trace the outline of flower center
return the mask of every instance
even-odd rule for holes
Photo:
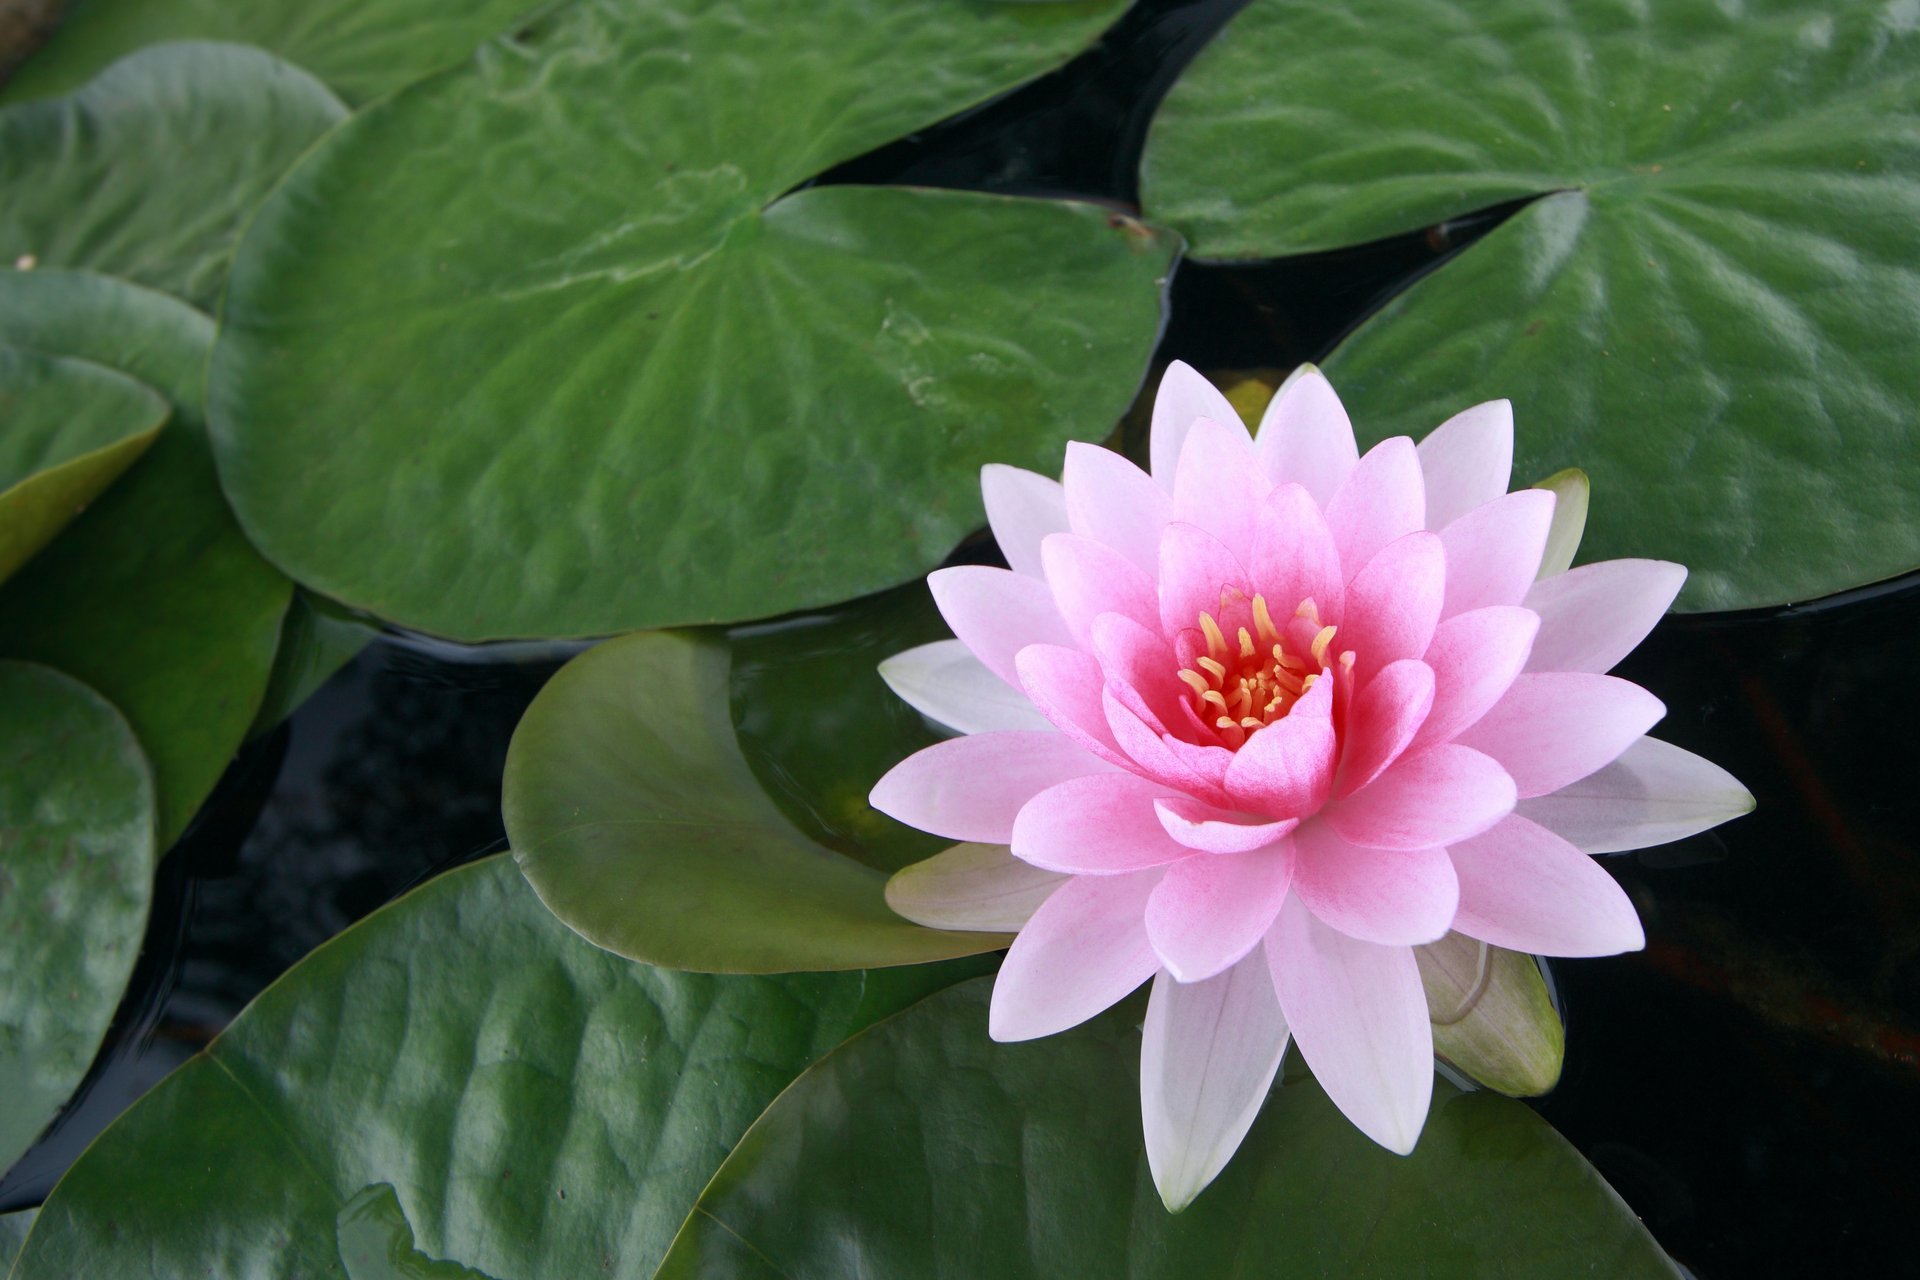
[[[1208,648],[1177,675],[1189,688],[1188,703],[1202,724],[1215,728],[1228,748],[1238,749],[1252,732],[1285,716],[1319,677],[1337,629],[1331,625],[1321,626],[1315,601],[1304,600],[1284,630],[1275,625],[1263,596],[1255,595],[1250,603],[1252,627],[1240,626],[1230,640],[1213,613],[1201,612],[1198,626]],[[1245,600],[1223,596],[1219,613],[1225,617],[1232,605]]]

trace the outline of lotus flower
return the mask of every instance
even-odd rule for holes
[[[881,667],[891,687],[927,717],[962,734],[903,760],[872,789],[872,805],[907,824],[966,844],[896,876],[888,897],[902,914],[932,926],[1019,931],[994,984],[989,1031],[997,1041],[1027,1040],[1076,1026],[1152,979],[1140,1068],[1147,1157],[1167,1207],[1183,1208],[1225,1165],[1263,1103],[1290,1037],[1333,1102],[1371,1139],[1399,1154],[1413,1150],[1428,1111],[1433,1073],[1431,1028],[1414,949],[1454,931],[1503,947],[1553,956],[1598,956],[1642,947],[1643,931],[1629,898],[1589,855],[1674,840],[1750,809],[1751,796],[1711,763],[1644,735],[1665,710],[1648,691],[1605,673],[1647,634],[1682,586],[1681,565],[1621,559],[1564,571],[1569,534],[1547,489],[1507,491],[1514,431],[1508,402],[1483,403],[1448,420],[1421,442],[1391,438],[1359,457],[1348,416],[1325,377],[1305,367],[1274,395],[1256,437],[1205,379],[1178,362],[1166,372],[1153,411],[1150,475],[1101,447],[1069,444],[1062,482],[1001,465],[982,472],[988,519],[1011,568],[957,567],[934,572],[928,585],[957,638],[908,651]]]

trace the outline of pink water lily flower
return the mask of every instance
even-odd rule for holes
[[[1644,637],[1680,590],[1684,568],[1650,559],[1542,567],[1556,524],[1553,491],[1507,491],[1514,436],[1506,401],[1466,409],[1419,443],[1396,437],[1359,456],[1347,414],[1325,377],[1306,367],[1277,392],[1255,437],[1211,384],[1178,362],[1165,374],[1153,412],[1150,475],[1101,447],[1069,444],[1062,482],[1000,465],[982,473],[987,516],[1011,568],[957,567],[933,573],[928,584],[957,638],[900,654],[881,668],[891,687],[928,717],[963,734],[907,758],[873,787],[872,805],[910,825],[966,844],[897,876],[888,897],[905,916],[939,927],[1018,930],[994,985],[989,1033],[1003,1042],[1044,1036],[1082,1023],[1152,978],[1141,1065],[1146,1152],[1168,1207],[1186,1205],[1225,1165],[1263,1103],[1290,1037],[1331,1099],[1371,1139],[1400,1154],[1413,1150],[1428,1110],[1433,1070],[1431,1028],[1414,949],[1454,931],[1503,947],[1553,956],[1599,956],[1642,947],[1642,928],[1627,895],[1588,855],[1674,840],[1748,810],[1752,797],[1718,766],[1644,735],[1665,710],[1649,692],[1605,673]]]

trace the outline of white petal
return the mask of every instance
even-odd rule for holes
[[[1681,565],[1655,560],[1621,559],[1591,564],[1536,582],[1526,594],[1525,606],[1540,615],[1540,629],[1526,667],[1531,671],[1566,671],[1602,673],[1610,670],[1640,643],[1664,614],[1683,585],[1688,571]]]
[[[1164,371],[1156,396],[1151,417],[1150,470],[1152,478],[1170,494],[1188,432],[1196,420],[1206,418],[1225,423],[1237,423],[1242,421],[1225,396],[1204,377],[1186,363],[1175,360]]]
[[[1579,468],[1567,468],[1531,486],[1556,494],[1556,502],[1538,578],[1544,579],[1563,573],[1571,566],[1583,536],[1590,500],[1590,484],[1587,474]]]
[[[997,543],[1013,571],[1032,577],[1041,577],[1040,541],[1049,534],[1068,530],[1068,521],[1062,483],[1042,475],[1003,464],[988,464],[982,468],[981,483],[986,515]]]
[[[1160,867],[1130,874],[1074,877],[1054,891],[1021,929],[996,976],[989,1012],[989,1036],[999,1042],[1013,1042],[1050,1035],[1082,1023],[1125,997],[1159,970],[1157,957],[1148,941],[1144,921],[1146,902],[1163,874]]]
[[[998,678],[957,639],[933,642],[897,654],[879,663],[879,674],[891,690],[929,720],[963,734],[1010,729],[1045,730],[1053,727],[1024,694]]]
[[[1592,774],[1550,794],[1521,801],[1514,811],[1558,834],[1586,853],[1597,854],[1644,848],[1682,839],[1754,810],[1754,797],[1729,772],[1694,754],[1657,739],[1642,737],[1611,763]]]
[[[1141,1100],[1147,1157],[1157,1188],[1169,1212],[1181,1211],[1215,1178],[1236,1150],[1263,1105],[1289,1039],[1264,956],[1258,949],[1229,970],[1201,983],[1180,984],[1163,970],[1155,979],[1145,1020],[1141,1061]]]
[[[1472,406],[1448,419],[1419,443],[1418,451],[1426,482],[1426,528],[1438,531],[1469,510],[1506,493],[1512,466],[1513,442],[1513,419],[1511,403],[1503,399]]]
[[[898,915],[929,928],[970,931],[1017,932],[1040,906],[1068,877],[1040,869],[1014,857],[1006,846],[968,843],[958,844],[933,857],[899,870],[889,880],[884,891],[887,903]]]
[[[1302,364],[1282,383],[1267,406],[1255,439],[1255,452],[1273,484],[1296,483],[1305,489],[1323,510],[1357,465],[1359,454],[1348,414],[1328,381],[1314,365]]]

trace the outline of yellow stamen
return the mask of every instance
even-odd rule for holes
[[[1213,679],[1213,686],[1217,688],[1223,683],[1226,677],[1226,668],[1222,663],[1211,657],[1199,657],[1196,664],[1204,669]]]
[[[1255,596],[1251,605],[1256,629],[1262,643],[1273,645],[1275,657],[1279,658],[1280,650],[1279,642],[1280,635],[1271,618],[1264,596]]]
[[[1226,643],[1217,623],[1211,614],[1202,613],[1199,620],[1201,628],[1207,641],[1209,655],[1216,659],[1226,656]]]
[[[1301,601],[1294,616],[1306,620],[1317,630],[1307,655],[1288,652],[1285,636],[1275,624],[1264,596],[1246,597],[1231,589],[1222,592],[1219,614],[1200,612],[1197,623],[1207,649],[1177,674],[1191,696],[1190,707],[1200,722],[1211,726],[1228,749],[1238,749],[1249,734],[1285,716],[1312,685],[1327,662],[1336,627],[1320,625],[1317,604],[1311,599]],[[1234,626],[1236,645],[1230,643],[1219,619],[1243,604],[1250,608],[1252,627]],[[1342,669],[1351,669],[1351,652],[1340,655]]]
[[[1335,634],[1336,630],[1334,626],[1329,625],[1320,629],[1310,647],[1310,652],[1316,664],[1324,666],[1326,662],[1326,655],[1327,649]]]
[[[1240,655],[1242,659],[1249,659],[1254,657],[1256,652],[1253,640],[1247,628],[1241,627],[1238,631],[1238,637],[1240,644]]]
[[[1209,685],[1206,679],[1196,672],[1189,669],[1183,669],[1178,672],[1178,677],[1190,687],[1197,696],[1203,696],[1209,691]]]

